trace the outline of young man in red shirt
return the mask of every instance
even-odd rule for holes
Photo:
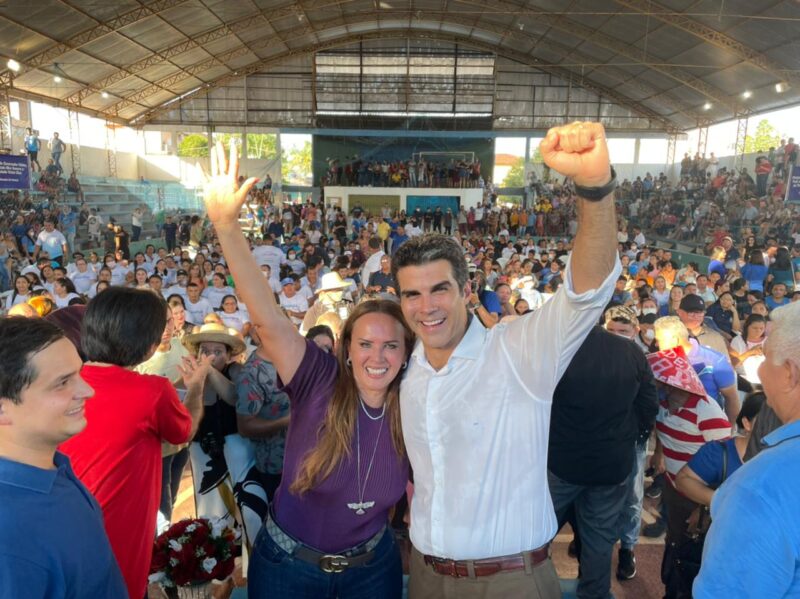
[[[84,318],[81,344],[88,361],[82,371],[83,378],[96,391],[92,401],[86,404],[87,428],[59,447],[71,459],[75,473],[101,505],[106,530],[131,598],[138,599],[145,595],[161,488],[161,441],[178,444],[188,442],[194,435],[203,412],[202,393],[209,366],[208,359],[202,363],[185,358],[182,373],[187,392],[184,406],[167,378],[133,372],[132,367],[148,359],[156,350],[166,323],[167,306],[163,299],[148,291],[113,286],[90,301]]]

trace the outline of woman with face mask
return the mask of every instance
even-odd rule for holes
[[[294,274],[301,275],[305,272],[306,266],[304,262],[297,257],[297,252],[292,248],[290,248],[287,253],[287,256],[285,264],[289,266]]]

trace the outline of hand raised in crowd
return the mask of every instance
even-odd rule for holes
[[[199,360],[192,356],[182,357],[182,364],[177,366],[186,389],[191,389],[194,387],[202,386],[212,367],[213,356],[204,356]]]
[[[242,207],[250,190],[259,179],[253,177],[249,178],[239,186],[238,179],[239,162],[238,149],[234,143],[230,143],[230,157],[227,161],[222,143],[218,141],[211,150],[210,159],[211,176],[206,178],[204,185],[204,200],[209,217],[217,228],[233,225],[237,226]]]
[[[610,166],[604,128],[600,123],[576,121],[565,126],[552,127],[540,144],[540,153],[546,165],[564,176],[572,177],[576,184],[588,187],[603,186],[610,181]]]

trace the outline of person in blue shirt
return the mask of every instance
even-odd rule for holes
[[[765,298],[765,303],[771,314],[776,308],[789,304],[792,301],[786,296],[787,290],[785,283],[774,283],[772,287],[771,294]]]
[[[63,598],[124,599],[129,595],[105,532],[100,506],[73,472],[68,458],[56,450],[58,445],[83,430],[86,425],[85,404],[94,391],[81,377],[82,362],[73,344],[57,326],[43,319],[10,317],[0,321],[0,598],[59,599]]]
[[[714,495],[711,506],[712,525],[706,538],[701,570],[693,585],[694,599],[766,599],[800,596],[800,511],[797,506],[800,495],[800,337],[796,334],[800,327],[800,303],[796,302],[773,313],[773,329],[764,346],[765,360],[758,370],[767,402],[784,425],[763,438],[766,446],[762,452],[739,469]]]
[[[741,266],[740,271],[743,278],[747,281],[749,290],[764,292],[764,282],[767,277],[769,268],[764,264],[764,253],[759,249],[754,249],[750,251],[747,263]]]
[[[405,234],[405,229],[403,226],[399,226],[394,230],[390,233],[391,245],[391,254],[393,255],[402,244],[409,240],[409,236]]]
[[[679,472],[676,478],[676,487],[685,496],[701,505],[710,506],[715,490],[743,465],[754,422],[764,403],[765,399],[763,392],[756,392],[749,395],[745,400],[736,422],[739,434],[725,441],[711,441],[702,446]]]
[[[35,172],[34,166],[35,164],[41,174],[42,169],[38,161],[38,154],[42,145],[37,134],[33,132],[31,128],[26,128],[26,135],[24,141],[25,148],[30,160],[31,167],[31,171]]]
[[[477,316],[483,325],[487,328],[491,328],[497,324],[502,315],[502,307],[499,298],[495,292],[487,289],[487,283],[485,273],[480,270],[475,270],[472,282],[472,291],[468,305],[472,313]]]

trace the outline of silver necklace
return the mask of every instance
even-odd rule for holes
[[[366,510],[371,508],[375,505],[375,501],[364,501],[364,494],[371,472],[383,428],[382,423],[385,412],[385,403],[380,416],[374,418],[367,413],[362,400],[361,404],[366,415],[373,421],[381,421],[370,461],[367,470],[365,478],[362,486],[361,477],[361,466],[360,435],[360,419],[357,414],[356,424],[357,436],[357,476],[358,502],[352,502],[347,504],[348,508],[354,510],[357,515],[362,515],[366,513]]]
[[[386,405],[385,402],[382,406],[382,410],[380,415],[374,417],[367,411],[366,406],[364,401],[359,396],[359,401],[362,409],[368,418],[373,421],[377,421],[383,418],[385,414]]]

